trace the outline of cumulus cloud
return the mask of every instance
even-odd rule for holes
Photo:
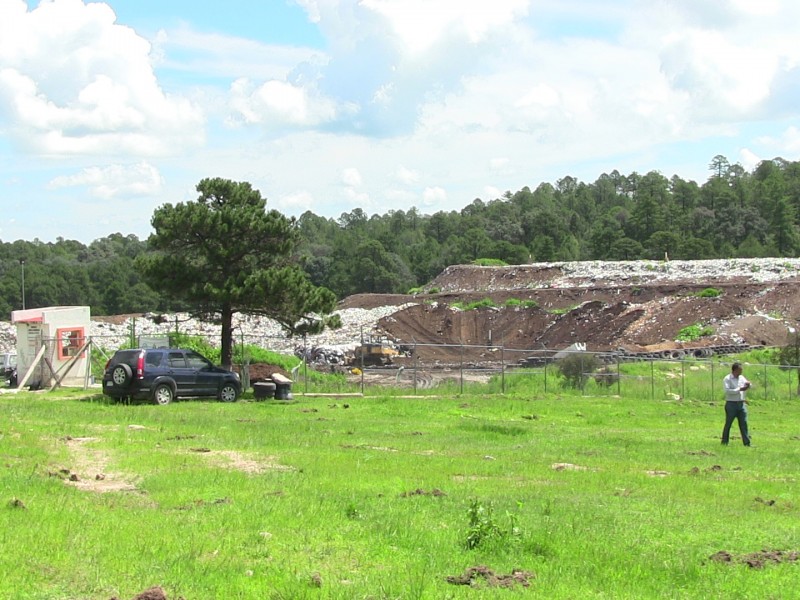
[[[279,210],[291,213],[302,213],[313,209],[315,204],[313,195],[306,190],[300,190],[294,193],[283,195],[276,200],[275,205]]]
[[[346,186],[353,187],[358,187],[362,185],[362,177],[360,171],[356,168],[347,168],[342,171],[342,181]]]
[[[128,152],[141,155],[166,154],[185,144],[199,144],[202,140],[203,114],[185,99],[168,95],[159,87],[149,60],[150,44],[129,28],[116,24],[114,12],[103,3],[85,4],[79,0],[44,2],[29,12],[24,1],[4,0],[0,23],[0,122],[19,144],[39,153],[52,155],[79,154],[118,154]]]
[[[168,165],[156,162],[159,155],[184,155],[178,175],[193,183],[210,175],[268,182],[263,191],[287,211],[315,210],[331,216],[357,207],[383,212],[416,204],[427,210],[458,210],[482,193],[489,196],[569,175],[584,179],[615,169],[625,172],[657,169],[691,178],[707,176],[706,164],[716,154],[739,154],[744,167],[775,156],[796,160],[800,149],[796,127],[800,86],[800,45],[796,42],[800,3],[774,0],[706,0],[659,2],[592,0],[319,0],[292,0],[305,10],[321,49],[234,38],[235,30],[204,33],[197,22],[159,31],[151,42],[121,23],[103,1],[47,0],[31,11],[24,0],[0,0],[0,134],[3,142],[55,160],[43,167],[20,160],[7,168],[32,188],[26,173],[41,172],[61,201],[70,194],[79,202],[85,185],[99,195],[125,194],[102,189],[103,177],[113,180],[111,168],[94,166],[102,161],[131,166],[146,158],[174,179]],[[67,157],[76,175],[64,177],[58,161]],[[138,178],[153,182],[144,169]]]
[[[409,185],[413,184],[419,181],[420,177],[419,172],[405,167],[401,165],[398,168],[395,174],[396,179],[400,182]]]
[[[423,199],[422,201],[424,206],[434,206],[446,203],[447,199],[447,193],[443,188],[436,186],[431,187],[426,187],[423,193]]]
[[[278,127],[314,127],[334,120],[340,110],[348,112],[353,108],[337,107],[335,102],[318,94],[313,88],[298,86],[283,81],[271,80],[259,85],[248,79],[239,79],[231,85],[231,107],[233,111],[232,123],[240,120],[247,124],[260,124]]]
[[[431,48],[447,35],[463,35],[471,43],[476,43],[485,37],[489,31],[513,21],[517,17],[527,13],[529,0],[498,0],[488,3],[484,0],[362,0],[362,5],[384,17],[406,50],[413,54],[419,54]]]
[[[749,149],[745,148],[739,151],[739,162],[744,169],[750,170],[754,169],[762,160],[752,151]]]
[[[758,143],[766,148],[772,154],[771,158],[776,156],[797,155],[800,151],[800,129],[795,126],[790,126],[777,136],[762,136],[757,139]]]
[[[87,187],[93,196],[102,199],[110,199],[131,196],[152,196],[157,194],[162,190],[164,181],[157,168],[146,162],[142,162],[132,165],[110,165],[102,167],[88,167],[73,175],[61,176],[52,179],[48,185],[49,189],[54,189],[70,187]]]
[[[277,79],[282,80],[290,77],[298,65],[306,63],[323,65],[328,59],[323,52],[312,48],[271,44],[222,34],[196,31],[185,24],[174,30],[159,30],[152,42],[151,59],[160,67],[166,67],[177,71],[226,78]]]

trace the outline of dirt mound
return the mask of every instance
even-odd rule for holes
[[[257,382],[269,381],[273,373],[279,373],[284,376],[291,379],[292,375],[285,369],[277,365],[262,363],[257,363],[249,365],[250,384]]]
[[[415,347],[421,358],[435,362],[451,362],[464,354],[462,346],[485,346],[483,351],[472,350],[470,360],[494,359],[491,346],[514,350],[558,350],[575,343],[585,343],[588,351],[642,351],[734,345],[777,346],[785,344],[790,331],[800,320],[800,262],[781,259],[762,259],[758,261],[686,261],[675,265],[645,261],[634,263],[569,263],[497,267],[451,266],[428,286],[432,293],[417,296],[360,294],[344,300],[343,307],[373,307],[383,303],[395,306],[416,303],[381,319],[376,327],[398,341]],[[682,330],[695,324],[706,330],[704,337],[684,343],[676,341]],[[491,305],[468,309],[469,304],[489,299]],[[448,343],[452,348],[433,347]]]

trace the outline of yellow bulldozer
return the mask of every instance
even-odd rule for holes
[[[391,364],[394,357],[399,356],[399,351],[395,344],[387,336],[372,335],[363,337],[361,344],[354,349],[353,366],[378,366]]]

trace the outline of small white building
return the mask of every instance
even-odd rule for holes
[[[17,373],[20,386],[49,387],[56,383],[66,386],[85,386],[90,362],[90,353],[86,344],[89,340],[90,322],[90,308],[86,306],[72,306],[68,307],[50,307],[12,311],[11,322],[17,327]],[[30,375],[24,380],[30,369]]]

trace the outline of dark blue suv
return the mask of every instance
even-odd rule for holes
[[[116,399],[149,399],[160,405],[168,404],[177,398],[190,397],[212,397],[224,402],[235,402],[241,393],[241,382],[238,374],[216,366],[200,354],[192,350],[169,348],[154,349],[129,349],[117,351],[106,365],[103,377],[103,394]]]

